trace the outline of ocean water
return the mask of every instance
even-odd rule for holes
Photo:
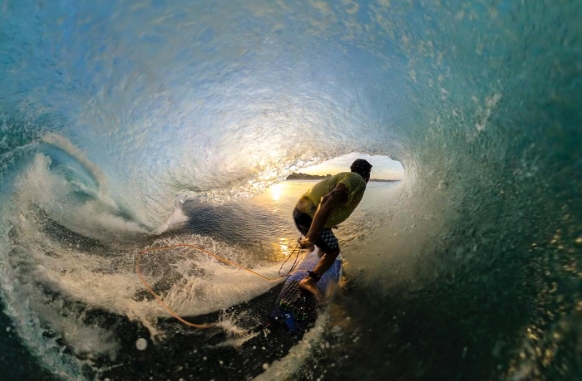
[[[269,250],[286,254],[294,253],[297,239],[301,236],[293,222],[292,213],[295,205],[301,196],[317,182],[317,180],[287,180],[270,187],[264,192],[252,198],[216,205],[211,205],[194,200],[186,201],[181,209],[187,221],[175,224],[168,234],[195,233],[233,244],[246,243],[254,246],[253,241],[263,244],[270,244]],[[396,201],[391,195],[399,181],[393,182],[369,182],[366,191],[366,199],[358,207],[350,217],[349,221],[333,232],[342,240],[344,246],[360,241],[373,230],[385,224]]]
[[[124,0],[111,2],[1,0],[0,5],[0,323],[0,375],[3,380],[183,379],[492,380],[579,380],[582,376],[582,179],[582,56],[582,1],[485,1],[353,0],[165,2]],[[179,251],[144,258],[143,269],[149,279],[179,313],[192,319],[217,318],[230,335],[209,337],[166,319],[167,313],[145,293],[133,267],[137,253],[146,246],[186,242],[204,247],[273,277],[295,240],[288,218],[293,191],[279,193],[279,203],[268,189],[294,171],[353,151],[388,156],[403,163],[404,181],[381,188],[339,233],[345,246],[347,284],[312,330],[289,351],[276,357],[244,347],[258,338],[246,334],[240,316],[228,309],[267,295],[272,286],[255,277],[221,265],[206,257]]]

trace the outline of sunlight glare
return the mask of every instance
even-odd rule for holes
[[[275,201],[279,201],[281,197],[281,195],[283,191],[283,184],[281,183],[279,183],[272,186],[271,186],[270,190],[272,198]]]

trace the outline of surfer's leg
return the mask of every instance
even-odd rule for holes
[[[315,243],[320,249],[323,253],[319,262],[317,266],[312,270],[320,276],[322,275],[332,266],[340,251],[339,243],[332,230],[328,228],[324,228]]]
[[[328,253],[324,253],[320,260],[314,269],[310,272],[308,276],[303,279],[299,282],[299,287],[308,291],[314,294],[320,302],[323,300],[323,296],[321,292],[317,286],[317,283],[323,274],[332,266],[336,259],[339,254],[339,250],[332,252]]]
[[[323,253],[318,263],[315,267],[309,274],[307,277],[300,281],[299,286],[300,287],[315,294],[320,300],[322,297],[320,291],[316,284],[324,273],[332,266],[340,252],[339,243],[331,229],[325,228],[322,232],[315,243]]]
[[[315,280],[309,276],[307,276],[307,277],[301,280],[298,284],[299,288],[303,289],[313,294],[317,299],[317,301],[321,303],[323,300],[323,296],[317,285]]]
[[[329,252],[324,252],[324,254],[316,266],[312,271],[320,276],[322,275],[332,266],[336,259],[339,254],[339,250],[335,250],[337,251]]]

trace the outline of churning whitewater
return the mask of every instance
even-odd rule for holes
[[[582,375],[582,176],[582,80],[582,2],[480,0],[466,1],[377,0],[177,1],[0,1],[0,332],[0,372],[3,380],[245,380],[249,379],[356,380],[400,379],[411,380],[578,380]],[[284,181],[290,173],[351,152],[388,156],[401,162],[405,170],[401,183],[372,186],[360,209],[338,231],[346,264],[343,285],[309,332],[297,339],[252,330],[267,314],[280,283],[271,283],[182,248],[143,257],[144,275],[176,312],[193,322],[218,322],[222,329],[199,332],[178,323],[144,288],[135,271],[135,258],[142,249],[184,243],[196,245],[273,278],[297,239],[290,214],[295,200],[309,185]],[[275,184],[285,184],[286,193],[269,199],[266,192]]]

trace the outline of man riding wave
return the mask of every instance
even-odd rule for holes
[[[363,159],[356,159],[350,167],[351,172],[342,172],[318,182],[299,199],[293,212],[293,218],[298,229],[305,237],[299,240],[300,247],[312,251],[316,244],[323,253],[319,262],[312,271],[308,271],[308,276],[299,282],[299,287],[311,292],[316,296],[320,296],[316,284],[324,273],[331,267],[340,252],[339,242],[331,230],[348,218],[358,205],[362,198],[369,180],[372,166],[369,162]]]

